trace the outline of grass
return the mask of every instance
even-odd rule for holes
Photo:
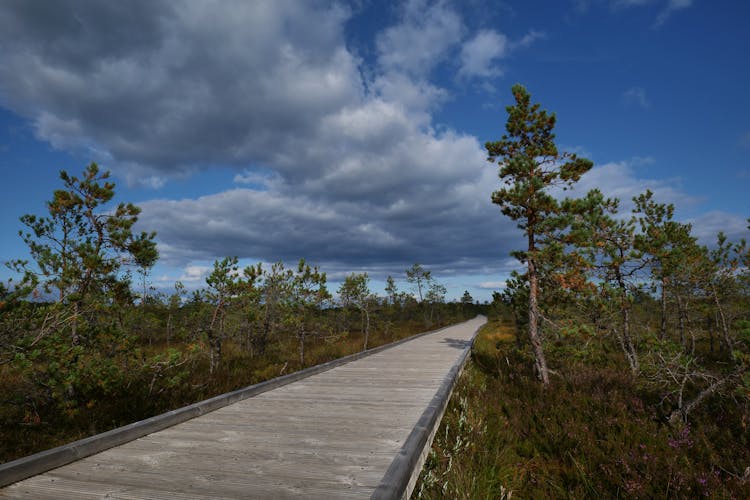
[[[425,499],[452,498],[492,499],[521,498],[750,498],[750,481],[742,479],[746,467],[750,466],[750,437],[745,414],[717,401],[696,414],[690,425],[669,426],[651,402],[655,398],[638,385],[616,354],[598,353],[599,363],[583,362],[560,349],[549,348],[549,361],[558,373],[549,389],[545,390],[532,374],[530,357],[515,349],[514,330],[509,323],[494,321],[487,324],[479,334],[469,363],[457,386],[413,495]]]

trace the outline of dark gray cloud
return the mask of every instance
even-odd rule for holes
[[[310,135],[328,112],[359,100],[362,91],[356,59],[345,49],[341,31],[347,12],[343,7],[286,1],[235,1],[53,2],[24,0],[6,3],[0,11],[0,50],[4,58],[0,71],[0,104],[32,119],[38,136],[61,148],[88,147],[100,152],[112,167],[135,178],[139,175],[167,175],[211,164],[275,163],[279,152],[293,147],[295,137]]]
[[[336,272],[357,268],[387,273],[418,261],[449,274],[488,272],[508,267],[507,252],[517,244],[518,232],[488,200],[497,178],[477,138],[433,127],[432,113],[447,97],[447,91],[430,82],[430,73],[471,36],[457,11],[447,2],[408,1],[396,10],[398,20],[376,37],[377,57],[368,65],[347,48],[343,27],[351,14],[348,7],[331,1],[178,1],[108,2],[31,0],[6,2],[0,12],[0,104],[30,119],[38,137],[61,149],[82,150],[130,181],[157,185],[174,176],[217,165],[237,167],[236,187],[198,199],[145,201],[140,227],[157,231],[163,260],[179,266],[229,255],[273,261],[304,257]]]
[[[369,270],[375,275],[392,273],[416,262],[426,263],[442,275],[507,269],[506,255],[510,247],[520,244],[517,230],[505,221],[489,201],[488,181],[494,177],[491,167],[481,178],[448,187],[436,182],[401,188],[399,197],[365,197],[334,200],[303,195],[291,186],[277,184],[266,190],[240,188],[192,200],[157,200],[140,204],[144,210],[141,225],[158,231],[160,240],[166,242],[161,248],[163,259],[174,264],[212,259],[219,255],[236,255],[267,260],[293,261],[304,258],[322,265],[329,271],[358,269]],[[394,186],[387,186],[386,191],[395,191]]]

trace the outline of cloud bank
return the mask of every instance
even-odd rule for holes
[[[158,187],[172,178],[217,165],[237,167],[234,188],[195,199],[146,201],[142,205],[141,227],[156,230],[163,259],[176,266],[227,255],[268,260],[305,258],[332,266],[398,267],[418,260],[450,272],[474,269],[508,253],[515,229],[488,203],[495,172],[476,138],[433,124],[432,114],[447,97],[447,91],[431,82],[431,72],[461,50],[463,42],[481,40],[483,35],[471,37],[459,13],[447,3],[415,0],[398,7],[395,21],[375,37],[376,57],[366,62],[348,49],[343,30],[353,11],[339,2],[246,1],[144,1],[127,4],[62,1],[49,4],[11,0],[0,13],[0,46],[6,63],[0,67],[0,104],[30,119],[39,138],[59,148],[88,155],[130,182]],[[504,54],[493,50],[466,66],[478,76],[489,74],[486,65]],[[504,40],[504,35],[493,32],[492,41]]]
[[[439,67],[453,71],[459,79],[474,81],[502,76],[499,64],[512,64],[512,55],[545,36],[534,30],[515,43],[498,30],[470,31],[461,14],[447,1],[409,0],[394,10],[394,21],[374,36],[374,52],[367,60],[348,47],[344,27],[357,10],[336,1],[242,0],[95,2],[64,0],[49,2],[7,0],[0,11],[0,105],[30,120],[39,139],[97,161],[131,183],[159,187],[173,178],[218,166],[236,168],[233,187],[194,199],[142,201],[141,229],[156,230],[163,261],[185,269],[185,280],[206,271],[199,263],[226,255],[266,261],[308,259],[334,272],[356,268],[382,275],[420,262],[445,275],[502,273],[513,267],[507,252],[522,245],[520,231],[488,201],[499,181],[478,139],[435,122],[435,112],[452,96],[432,78]],[[619,179],[608,194],[631,194],[630,186],[640,184],[627,165],[609,164],[588,175],[600,181]],[[673,198],[681,195],[665,186],[655,186]],[[642,105],[646,95],[632,94]]]

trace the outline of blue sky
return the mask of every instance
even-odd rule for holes
[[[4,1],[0,7],[0,166],[2,177],[0,261],[24,256],[25,250],[17,234],[20,214],[42,213],[63,169],[77,173],[92,160],[112,171],[118,186],[118,200],[135,202],[143,208],[139,229],[156,231],[162,258],[153,275],[154,286],[168,289],[177,278],[196,288],[213,259],[236,254],[245,262],[307,259],[328,272],[333,282],[352,271],[369,271],[378,290],[389,273],[401,279],[405,268],[420,261],[449,286],[451,297],[468,290],[477,298],[488,298],[516,265],[507,253],[523,244],[517,230],[488,200],[497,183],[495,167],[485,161],[483,143],[501,136],[512,84],[522,82],[545,108],[558,114],[558,144],[593,159],[596,167],[581,181],[580,192],[596,186],[624,202],[649,187],[660,201],[675,203],[679,219],[691,222],[702,242],[709,244],[720,229],[736,239],[749,236],[745,220],[750,214],[750,98],[748,94],[750,37],[744,24],[750,17],[750,3],[744,1],[670,0],[449,1],[263,2],[225,1],[50,2]]]

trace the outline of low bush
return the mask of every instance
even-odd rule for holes
[[[748,430],[748,409],[716,399],[697,410],[688,423],[668,424],[658,406],[659,397],[640,384],[617,353],[596,352],[597,363],[585,363],[563,351],[550,349],[550,365],[556,370],[551,387],[545,390],[533,374],[531,358],[515,347],[512,326],[498,321],[487,324],[477,339],[471,361],[458,383],[414,493],[414,498],[571,498],[592,497],[615,498],[750,498],[750,434]]]

